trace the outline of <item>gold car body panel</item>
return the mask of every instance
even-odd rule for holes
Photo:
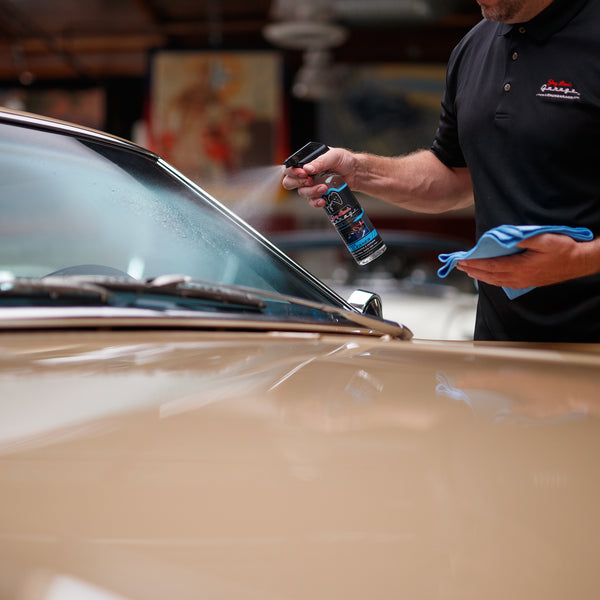
[[[104,598],[361,599],[367,598],[488,599],[593,598],[600,585],[596,556],[599,548],[600,457],[600,355],[598,346],[557,346],[541,350],[527,346],[395,341],[387,337],[299,332],[83,331],[4,331],[0,335],[0,599]]]

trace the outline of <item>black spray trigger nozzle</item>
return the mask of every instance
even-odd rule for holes
[[[286,168],[293,167],[301,168],[302,167],[324,153],[329,150],[328,146],[319,142],[309,142],[285,160],[284,164]]]

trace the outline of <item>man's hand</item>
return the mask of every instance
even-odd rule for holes
[[[567,235],[555,234],[540,234],[517,244],[526,252],[495,258],[462,260],[458,262],[457,268],[477,280],[488,284],[516,289],[549,285],[600,272],[600,239],[589,242],[577,242]]]
[[[355,189],[353,175],[355,168],[355,158],[353,153],[341,148],[330,148],[329,150],[301,168],[295,167],[290,167],[285,170],[282,186],[288,190],[298,189],[299,195],[307,199],[310,204],[315,207],[325,207],[325,201],[321,196],[327,192],[327,186],[323,184],[315,185],[312,176],[320,172],[327,171],[335,172],[343,177],[352,189]]]

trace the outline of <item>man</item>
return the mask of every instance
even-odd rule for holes
[[[474,204],[478,238],[488,229],[501,225],[560,225],[590,228],[596,237],[591,242],[576,242],[566,235],[542,234],[519,244],[526,251],[503,258],[462,260],[458,267],[481,282],[475,340],[600,341],[600,221],[600,0],[478,0],[484,19],[468,33],[451,54],[439,125],[432,147],[403,157],[383,157],[334,148],[301,169],[288,168],[282,184],[287,189],[295,189],[314,206],[323,206],[323,185],[314,186],[310,175],[329,169],[344,176],[350,188],[414,211],[437,213]],[[500,286],[535,289],[511,301]]]

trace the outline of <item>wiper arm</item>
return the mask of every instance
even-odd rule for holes
[[[334,315],[341,316],[347,320],[376,332],[391,336],[400,339],[408,340],[412,339],[413,335],[412,331],[404,325],[385,321],[344,308],[340,308],[334,306],[280,293],[254,289],[241,286],[235,286],[235,289],[257,297],[262,297],[266,298],[303,306]]]

